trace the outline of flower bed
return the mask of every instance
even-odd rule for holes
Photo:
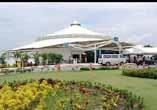
[[[122,73],[124,75],[128,76],[137,77],[146,78],[157,79],[157,68],[146,68],[144,69],[124,69]]]
[[[64,81],[48,79],[41,79],[37,81],[32,80],[20,82],[6,83],[0,86],[0,110],[49,110],[53,108],[53,110],[107,110],[142,110],[143,108],[143,99],[132,94],[132,93],[125,90],[114,89],[110,86],[107,86],[100,83],[93,83],[86,81],[87,82],[81,81]]]

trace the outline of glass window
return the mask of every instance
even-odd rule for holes
[[[118,58],[118,55],[112,55],[112,58]]]
[[[111,58],[111,55],[104,55],[103,58]]]
[[[99,55],[99,58],[102,58],[102,55]]]

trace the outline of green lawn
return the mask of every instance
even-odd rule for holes
[[[112,85],[114,87],[124,89],[131,91],[137,95],[144,97],[145,109],[146,110],[157,110],[157,80],[149,79],[145,79],[132,77],[122,76],[120,70],[106,70],[104,71],[92,71],[72,72],[51,73],[20,73],[13,75],[4,76],[0,76],[0,83],[4,81],[5,80],[9,81],[18,80],[32,79],[47,78],[59,79],[72,80],[86,80],[95,82],[99,82]]]

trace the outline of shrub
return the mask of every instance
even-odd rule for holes
[[[102,67],[98,68],[95,68],[95,70],[116,70],[120,68],[117,67]]]
[[[4,73],[6,75],[10,75],[8,74],[12,73],[16,72],[12,69],[2,68],[0,72],[0,73]]]
[[[39,65],[40,61],[39,63],[40,54],[38,53],[34,53],[33,56],[35,63],[35,65]]]
[[[91,70],[87,67],[83,67],[81,68],[80,69],[80,70],[87,71]]]
[[[6,68],[8,66],[5,64],[0,64],[0,68]]]
[[[26,69],[22,68],[17,68],[16,72],[22,73],[27,72],[31,72],[33,70],[31,68],[27,69],[29,68]]]
[[[157,68],[147,68],[143,69],[124,69],[122,73],[122,75],[130,76],[134,77],[138,77],[145,78],[157,79]]]
[[[8,63],[7,68],[12,68],[16,67],[16,64],[11,64],[13,65],[9,64]]]
[[[54,53],[42,53],[41,56],[43,60],[43,64],[46,64],[47,62],[45,61],[48,61],[48,65],[49,64],[56,64],[61,63],[61,62],[63,59],[63,55]]]
[[[61,62],[63,59],[63,55],[59,54],[56,54],[55,61],[56,64],[61,63]]]
[[[120,68],[117,67],[102,67],[98,68],[93,68],[93,70],[116,70]],[[87,67],[83,67],[79,69],[82,70],[86,71],[91,70]]]
[[[42,60],[42,64],[44,64],[45,66],[46,62],[46,61],[48,57],[47,58],[47,53],[43,53],[41,54]]]
[[[46,54],[48,55],[48,64],[54,64],[55,63],[56,55],[57,54],[51,53]]]
[[[4,82],[3,85],[0,85],[0,103],[1,101],[0,109],[13,110],[51,110],[52,108],[55,110],[93,110],[97,109],[110,110],[143,110],[143,98],[137,96],[126,90],[121,90],[112,88],[112,86],[107,86],[103,84],[99,83],[92,83],[88,81],[71,81],[47,79],[42,78],[37,81],[33,80],[27,81],[28,80],[22,81]]]

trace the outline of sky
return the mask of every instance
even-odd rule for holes
[[[99,3],[93,2],[86,2],[81,3],[81,2],[74,3],[74,2],[69,3],[63,2],[58,3],[56,2],[41,2],[35,3],[31,2],[29,3],[19,2],[13,3],[9,2],[5,3],[0,3],[0,51],[11,49],[28,44],[36,40],[38,37],[46,35],[65,28],[69,26],[75,19],[80,22],[84,28],[109,35],[113,37],[119,37],[120,41],[130,42],[138,44],[149,44],[157,46],[157,2],[144,3],[140,3],[136,2],[132,3],[123,2],[119,3],[113,2],[115,3],[103,2]]]

